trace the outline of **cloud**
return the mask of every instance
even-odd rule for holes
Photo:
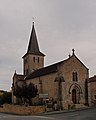
[[[4,0],[0,0],[0,54],[0,87],[1,85],[0,89],[10,89],[12,78],[12,76],[15,70],[16,69],[18,73],[22,73],[22,57],[26,52],[28,44],[30,33],[31,32],[32,20],[33,16],[35,19],[35,26],[41,51],[43,51],[46,55],[46,60],[45,65],[47,65],[67,58],[69,53],[71,53],[71,49],[74,48],[76,49],[76,54],[87,66],[90,70],[90,74],[91,76],[95,74],[96,74],[96,67],[95,65],[96,57],[95,53],[96,49],[95,45],[96,41],[96,1],[92,0],[22,0],[7,0],[9,1]]]

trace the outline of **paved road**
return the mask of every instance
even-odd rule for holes
[[[96,108],[92,108],[90,109],[79,111],[74,112],[64,113],[60,114],[48,115],[47,116],[56,118],[54,119],[56,120],[96,120]]]
[[[18,116],[14,115],[4,114],[0,113],[0,120],[54,120],[56,119],[52,117],[42,116]]]
[[[67,113],[54,114],[39,116],[18,116],[14,115],[4,114],[0,113],[0,120],[96,120],[96,108],[92,108],[94,109],[90,109],[81,111],[79,111]]]

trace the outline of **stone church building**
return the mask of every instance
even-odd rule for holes
[[[42,53],[39,48],[38,42],[34,25],[34,22],[33,24],[28,47],[26,54],[22,57],[23,59],[23,75],[15,72],[13,76],[13,82],[12,87],[14,87],[17,85],[15,84],[21,85],[26,82],[28,84],[32,82],[33,83],[37,86],[38,90],[38,97],[37,95],[38,101],[42,98],[42,100],[55,101],[59,107],[63,109],[67,109],[69,105],[70,105],[74,104],[77,108],[78,107],[88,104],[88,86],[87,82],[89,78],[89,70],[81,60],[76,56],[75,51],[76,50],[72,49],[72,55],[69,55],[69,57],[57,63],[44,67],[44,60],[45,54]],[[12,99],[14,104],[16,101],[16,99],[14,95],[13,95]]]

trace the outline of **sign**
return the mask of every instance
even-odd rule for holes
[[[46,93],[44,94],[39,94],[39,98],[43,98],[44,99],[48,98],[48,94]]]

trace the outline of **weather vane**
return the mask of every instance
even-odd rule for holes
[[[32,20],[33,18],[33,25],[34,23],[35,18],[33,16]]]

